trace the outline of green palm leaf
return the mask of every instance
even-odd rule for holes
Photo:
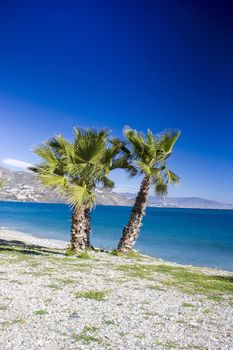
[[[155,194],[156,192],[157,196],[162,197],[166,195],[167,195],[167,189],[168,191],[167,184],[163,181],[157,181],[155,185]]]
[[[165,170],[167,178],[169,183],[174,184],[178,184],[180,181],[180,177],[173,172],[168,169]]]
[[[84,205],[93,205],[94,201],[94,195],[90,190],[89,192],[87,188],[85,185],[81,186],[77,185],[74,185],[70,186],[67,192],[67,197],[69,201],[73,206]]]
[[[151,174],[151,170],[150,166],[141,161],[137,161],[134,163],[136,163],[140,170],[142,174],[146,174],[148,176],[152,175]]]
[[[40,146],[35,148],[33,152],[43,159],[43,160],[49,164],[52,169],[55,169],[57,165],[58,161],[51,147],[47,144],[43,144]]]
[[[68,179],[63,176],[58,175],[51,173],[39,173],[39,179],[44,186],[47,187],[53,187],[58,189],[62,192],[64,193],[65,190],[68,183]]]
[[[179,137],[181,133],[179,130],[169,130],[164,133],[161,137],[160,135],[160,145],[162,149],[163,149],[165,153],[170,154],[172,151],[174,145]]]

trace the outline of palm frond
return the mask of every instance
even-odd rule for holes
[[[160,140],[159,142],[160,146],[164,151],[166,154],[170,154],[172,151],[174,145],[179,137],[181,133],[182,132],[178,130],[174,130],[170,129],[166,131],[159,136]]]
[[[135,162],[139,168],[142,174],[146,174],[147,176],[151,176],[151,170],[150,166],[149,166],[143,162],[141,161],[135,161]]]
[[[48,139],[47,143],[52,149],[56,157],[60,157],[64,156],[68,158],[69,159],[71,159],[73,155],[73,147],[72,143],[68,142],[61,134],[59,134],[54,137],[49,139]]]
[[[50,187],[58,189],[64,194],[65,193],[68,182],[67,178],[63,176],[57,175],[53,173],[43,173],[39,172],[38,175],[38,177],[41,183],[46,187]]]
[[[148,130],[147,139],[148,145],[153,146],[155,141],[154,142],[154,137],[152,132],[149,128]]]
[[[165,172],[169,183],[174,184],[178,184],[180,181],[180,177],[173,172],[166,168]]]
[[[111,190],[113,189],[115,185],[114,181],[110,179],[106,176],[103,176],[101,179],[101,183],[104,189],[107,189]]]
[[[125,137],[127,138],[129,142],[133,145],[135,154],[141,154],[143,151],[144,146],[145,142],[145,141],[141,135],[135,130],[129,129],[125,129],[124,132]]]
[[[105,145],[107,136],[107,132],[105,130],[95,131],[87,129],[85,130],[75,129],[75,138],[74,147],[75,157],[76,161],[78,161],[95,164],[97,163],[103,154],[105,149]]]
[[[57,165],[58,161],[52,149],[48,144],[45,143],[35,148],[33,151],[36,154],[40,157],[46,162],[50,165],[50,167],[54,169]]]
[[[155,192],[157,196],[162,197],[166,195],[167,195],[167,193],[168,187],[166,182],[165,182],[161,179],[157,179],[157,181],[155,183]]]
[[[89,191],[85,185],[81,186],[77,185],[73,185],[69,187],[69,188],[66,196],[68,201],[72,206],[85,205],[92,205],[94,202],[94,194],[90,191]]]

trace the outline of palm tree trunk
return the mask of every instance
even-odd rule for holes
[[[147,199],[149,191],[151,180],[150,176],[145,176],[141,184],[140,189],[137,195],[134,206],[133,206],[128,224],[124,227],[122,236],[118,244],[118,250],[122,253],[128,253],[133,247],[136,242],[138,236],[140,232],[140,228],[142,225],[142,220],[145,214],[147,203]]]
[[[71,237],[70,248],[75,252],[77,252],[82,251],[86,249],[88,245],[87,244],[88,241],[87,236],[87,227],[85,213],[85,208],[82,206],[75,206],[73,210],[71,222]]]
[[[86,238],[86,242],[87,248],[91,246],[90,242],[91,230],[91,223],[90,208],[85,208],[84,214],[85,216],[85,224]]]

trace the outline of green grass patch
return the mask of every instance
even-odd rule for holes
[[[68,247],[66,250],[65,255],[68,256],[74,256],[77,254],[73,251],[75,250],[72,250],[72,249]]]
[[[39,310],[37,310],[33,313],[36,315],[44,315],[49,313],[45,310],[41,309]]]
[[[144,315],[149,316],[159,316],[161,315],[157,312],[150,311],[146,311],[145,310]]]
[[[9,283],[18,284],[18,285],[22,285],[24,284],[20,281],[16,280],[10,280]]]
[[[48,270],[49,271],[44,270],[46,271],[24,271],[20,272],[20,274],[25,275],[30,275],[34,277],[40,277],[49,276],[53,275],[53,272]]]
[[[205,314],[209,314],[211,312],[209,308],[205,308],[204,310],[203,308],[203,313]]]
[[[124,265],[121,265],[116,268],[119,270],[125,272],[130,276],[133,277],[141,278],[150,279],[153,277],[153,270],[150,265],[145,265],[139,264],[141,265],[135,265],[128,264]],[[153,265],[152,267],[154,267]]]
[[[86,252],[82,252],[77,255],[78,258],[81,259],[92,259],[91,255],[87,254],[89,253],[85,251]]]
[[[182,303],[182,306],[188,308],[192,308],[196,307],[194,304],[186,302]]]
[[[112,320],[104,320],[104,323],[107,325],[113,325],[116,323]]]
[[[167,287],[176,288],[187,294],[194,295],[199,294],[207,296],[210,300],[220,301],[224,300],[224,297],[228,297],[233,295],[233,276],[209,275],[204,274],[191,271],[184,267],[178,267],[170,265],[159,265],[133,264],[127,264],[125,265],[120,265],[117,269],[126,273],[132,277],[140,278],[144,278],[149,280],[158,278],[158,273],[165,275],[166,279],[162,281],[163,285]]]
[[[11,326],[15,324],[24,324],[26,322],[25,319],[21,318],[19,318],[12,320],[4,321],[0,323],[3,327],[7,327]]]
[[[0,311],[3,311],[7,310],[7,306],[5,305],[0,305]]]
[[[156,340],[155,343],[156,345],[161,346],[165,349],[169,350],[172,349],[179,349],[179,344],[175,343],[177,342],[171,341],[163,342],[159,340]]]
[[[106,291],[96,290],[92,290],[88,291],[81,291],[76,293],[76,298],[82,298],[91,299],[99,301],[101,301],[105,300],[107,293]]]
[[[141,258],[141,256],[139,252],[135,250],[129,251],[128,253],[124,254],[119,251],[116,249],[112,251],[111,252],[110,254],[114,256],[117,256],[125,258],[137,258],[135,259]]]
[[[102,342],[102,339],[96,336],[96,334],[97,328],[93,326],[85,326],[82,331],[81,333],[77,334],[73,334],[73,339],[76,341],[81,342],[85,344],[88,344],[92,342],[95,342],[99,344]]]
[[[60,290],[61,288],[61,286],[57,284],[52,283],[48,285],[47,286],[47,287],[55,290]]]

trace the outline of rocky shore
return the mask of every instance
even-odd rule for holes
[[[65,256],[66,242],[43,239],[16,232],[0,230],[0,349],[9,350],[55,350],[103,349],[126,350],[172,349],[227,350],[233,349],[233,274],[218,270],[177,265],[152,258],[135,254],[129,257],[117,256],[97,251],[92,251],[79,257]]]

